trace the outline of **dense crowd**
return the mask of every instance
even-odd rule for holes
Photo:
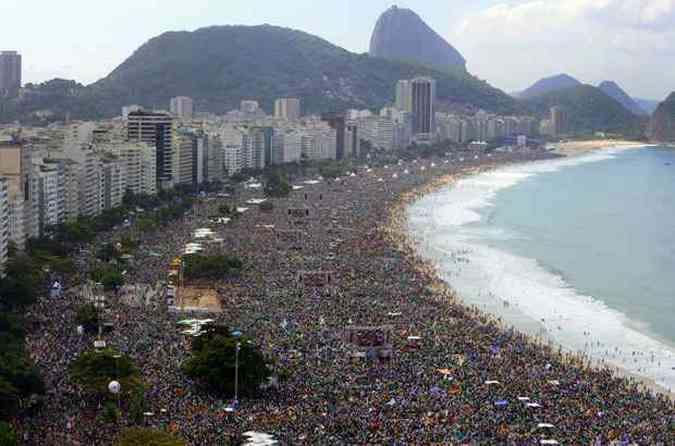
[[[334,180],[296,181],[291,197],[273,200],[274,210],[262,213],[254,205],[227,225],[213,224],[209,219],[223,203],[244,206],[247,200],[261,197],[261,190],[241,188],[231,197],[209,196],[178,222],[151,234],[123,228],[99,236],[99,244],[121,236],[119,231],[130,231],[142,243],[125,275],[128,284],[143,285],[137,289],[126,288],[125,299],[110,293],[103,318],[113,323],[113,330],[104,334],[107,344],[131,356],[141,370],[146,387],[146,424],[176,431],[192,445],[229,445],[229,438],[247,431],[267,432],[284,445],[355,444],[409,445],[458,444],[528,444],[603,445],[675,445],[675,406],[670,398],[643,389],[636,381],[613,377],[611,371],[591,368],[579,358],[561,354],[557,348],[538,342],[457,301],[451,291],[435,278],[433,268],[416,257],[405,236],[405,205],[441,177],[490,167],[507,162],[521,162],[549,156],[539,152],[481,155],[458,155],[432,160],[418,160],[370,169],[361,167],[353,175]],[[170,261],[192,240],[195,228],[211,226],[224,243],[207,249],[243,258],[246,263],[240,275],[216,284],[223,311],[211,316],[255,339],[283,379],[254,399],[244,399],[234,413],[225,410],[227,403],[207,394],[182,374],[180,366],[189,353],[190,339],[180,334],[176,321],[190,315],[170,313],[157,287],[165,280]],[[110,424],[101,419],[99,401],[82,393],[68,378],[67,365],[79,354],[92,348],[94,337],[76,330],[75,311],[84,298],[80,288],[72,285],[60,299],[44,297],[31,309],[28,345],[46,381],[48,392],[43,410],[19,425],[24,445],[109,445],[128,420]],[[345,329],[359,326],[382,327],[394,351],[389,359],[355,354],[357,349],[345,341]],[[308,288],[298,284],[299,271],[327,271],[332,276],[329,286]],[[275,236],[275,230],[302,230],[300,249]],[[287,209],[307,207],[309,216],[289,221]],[[83,250],[83,267],[92,261]]]

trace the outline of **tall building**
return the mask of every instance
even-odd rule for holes
[[[16,94],[21,87],[22,83],[22,56],[15,51],[0,51],[0,94]]]
[[[124,163],[126,181],[125,188],[136,194],[141,194],[154,195],[157,193],[156,172],[156,152],[154,147],[142,142],[117,142],[98,147],[104,152],[112,154]]]
[[[9,203],[7,178],[0,177],[0,277],[4,277],[4,273],[7,260],[8,248],[8,244],[10,240],[10,226]]]
[[[218,181],[222,181],[224,173],[223,169],[224,165],[223,154],[223,146],[221,138],[215,134],[208,134],[206,137],[206,149],[205,162],[206,166],[205,171],[205,181],[213,182]]]
[[[80,215],[89,217],[99,215],[103,208],[103,192],[104,184],[102,164],[100,156],[91,150],[87,150],[84,154],[84,158],[81,164],[78,177],[79,191],[79,205]]]
[[[57,165],[53,165],[35,164],[34,179],[33,183],[34,187],[33,195],[38,203],[38,233],[40,237],[44,236],[48,228],[55,226],[63,222],[64,214],[63,199],[64,199],[62,174]]]
[[[406,111],[412,113],[412,82],[409,80],[399,80],[396,87],[396,100],[395,105],[398,110]]]
[[[175,133],[175,123],[173,117],[167,113],[155,112],[136,111],[129,113],[127,121],[127,135],[129,141],[137,141],[146,143],[155,148],[156,154],[156,179],[157,185],[161,188],[168,188],[172,187],[174,174],[173,157],[173,152]]]
[[[180,96],[171,99],[170,106],[170,110],[171,114],[182,120],[191,120],[193,116],[194,110],[194,106],[193,101],[190,97]]]
[[[336,138],[336,154],[334,159],[341,160],[345,158],[345,141],[346,119],[344,114],[340,113],[327,113],[322,116],[322,120],[327,122],[330,127],[335,130]]]
[[[296,98],[283,98],[275,100],[274,113],[275,118],[284,119],[291,121],[298,120],[301,115],[300,100]]]
[[[432,134],[435,130],[435,111],[436,89],[436,82],[434,79],[422,77],[411,80],[412,98],[413,130],[413,134]]]
[[[7,178],[7,188],[10,211],[11,227],[10,238],[21,251],[24,247],[26,239],[34,235],[37,231],[37,220],[36,209],[32,200],[31,189],[32,163],[32,151],[30,146],[15,139],[0,142],[0,176]]]
[[[552,136],[558,136],[566,134],[568,131],[568,117],[567,113],[563,108],[556,106],[550,108],[550,123],[551,127],[550,130]]]
[[[276,130],[273,135],[272,140],[272,164],[277,165],[293,162],[297,162],[301,160],[302,150],[302,132],[290,129],[284,130]]]

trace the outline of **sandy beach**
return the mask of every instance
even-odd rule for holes
[[[553,153],[566,156],[577,156],[600,150],[616,148],[628,149],[642,147],[647,144],[643,142],[623,140],[601,139],[596,140],[580,141],[569,141],[555,144],[556,148]]]

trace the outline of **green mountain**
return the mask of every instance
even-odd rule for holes
[[[69,111],[71,118],[93,118],[119,115],[122,106],[132,104],[167,109],[171,97],[182,95],[193,97],[197,110],[221,113],[236,108],[242,99],[256,99],[270,113],[273,102],[277,97],[297,97],[301,99],[304,112],[336,111],[351,108],[377,108],[393,102],[396,81],[424,74],[437,79],[437,93],[442,103],[468,104],[491,111],[508,113],[520,110],[517,102],[503,92],[470,75],[444,73],[427,67],[351,53],[324,40],[303,32],[267,25],[257,26],[221,26],[204,28],[191,32],[167,32],[147,42],[104,79],[86,87],[73,84],[71,91],[49,83],[30,87],[22,98],[3,101],[0,105],[0,121],[34,118],[34,111],[49,110],[55,114],[49,119],[57,119]]]
[[[637,138],[643,136],[643,129],[646,121],[636,116],[627,110],[619,103],[597,88],[589,85],[579,85],[548,92],[523,101],[531,112],[540,117],[548,117],[551,107],[559,106],[566,110],[568,115],[570,133],[577,135],[588,135],[597,132],[619,133],[629,137]]]

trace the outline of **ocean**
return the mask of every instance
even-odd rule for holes
[[[424,196],[408,208],[408,228],[422,255],[437,265],[442,278],[458,291],[463,300],[498,316],[511,325],[560,345],[567,351],[584,352],[597,361],[603,361],[654,381],[662,387],[675,391],[675,150],[662,147],[635,149],[610,149],[581,156],[507,166],[461,180],[456,184]]]

